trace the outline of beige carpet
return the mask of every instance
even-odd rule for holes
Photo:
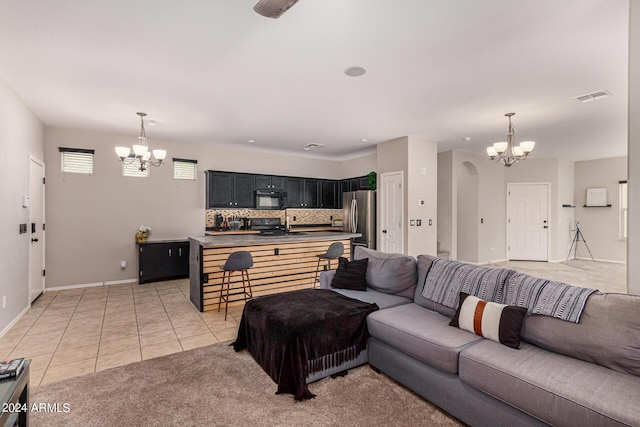
[[[69,404],[69,413],[31,412],[30,426],[168,426],[172,425],[187,426],[290,426],[323,426],[332,425],[355,426],[388,425],[417,426],[455,426],[463,424],[384,375],[376,373],[367,365],[351,370],[347,376],[335,379],[327,378],[310,385],[310,390],[318,396],[310,401],[294,402],[292,395],[275,395],[276,386],[246,351],[236,353],[227,344],[216,344],[33,388],[30,403]]]

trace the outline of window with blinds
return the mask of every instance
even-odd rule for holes
[[[122,164],[123,176],[130,177],[149,177],[149,170],[148,168],[143,171],[140,170],[140,161],[134,157],[136,155],[130,154],[128,159]]]
[[[59,147],[59,150],[61,154],[61,171],[70,173],[93,174],[93,157],[96,150]]]
[[[183,180],[196,180],[197,166],[197,161],[195,160],[173,158],[174,166],[174,179]]]

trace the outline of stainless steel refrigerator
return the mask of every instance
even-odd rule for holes
[[[364,246],[372,249],[376,249],[376,190],[360,190],[359,191],[343,192],[343,215],[344,231],[349,232],[362,234],[362,237],[353,239],[352,244],[352,255],[355,246]]]

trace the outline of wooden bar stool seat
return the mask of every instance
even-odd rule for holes
[[[327,260],[326,270],[331,269],[331,260],[340,258],[344,253],[344,245],[341,241],[332,243],[324,254],[317,255],[318,261],[314,283],[314,288],[318,281],[318,277],[320,270],[320,264],[322,260]]]
[[[225,301],[225,320],[226,322],[228,309],[229,295],[229,291],[232,272],[240,271],[242,279],[243,295],[245,301],[252,298],[252,291],[249,277],[248,270],[253,264],[253,260],[250,252],[246,251],[238,251],[230,254],[227,259],[224,265],[219,268],[223,271],[222,284],[220,290],[218,305],[218,312],[220,311],[222,299]],[[226,295],[222,295],[225,290],[225,282],[226,284]]]

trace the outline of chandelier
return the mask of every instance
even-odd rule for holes
[[[143,171],[147,170],[149,166],[160,166],[166,157],[166,150],[156,149],[149,153],[149,149],[145,133],[144,118],[147,114],[143,112],[137,112],[136,114],[140,116],[141,124],[141,129],[140,136],[138,136],[138,143],[133,146],[134,155],[130,156],[131,149],[127,147],[115,147],[116,154],[124,164],[131,164],[137,161],[139,162],[139,170]],[[156,162],[151,161],[152,152]]]
[[[521,160],[525,160],[535,147],[535,141],[523,141],[518,146],[514,146],[513,142],[514,134],[514,127],[511,121],[511,117],[516,113],[506,113],[505,116],[509,118],[509,126],[507,135],[507,142],[497,142],[486,148],[486,152],[491,160],[502,163],[504,166],[509,167]]]

